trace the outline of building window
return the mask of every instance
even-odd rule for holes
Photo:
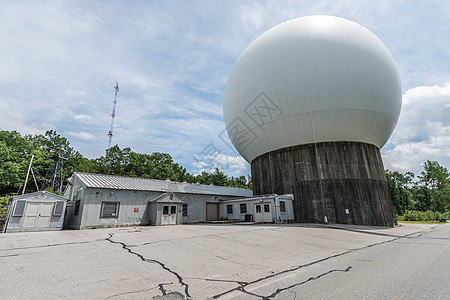
[[[242,214],[246,214],[247,212],[247,204],[245,203],[241,203],[240,206],[240,213]]]
[[[183,203],[182,208],[182,216],[187,217],[187,209],[188,205],[187,203]]]
[[[163,206],[163,215],[168,215],[169,213],[169,206]]]
[[[62,216],[64,206],[65,202],[63,201],[56,201],[56,203],[54,207],[53,216]]]
[[[228,206],[227,204],[227,214],[233,214],[233,207],[230,203]]]
[[[75,202],[74,215],[75,216],[79,214],[80,206],[80,200],[76,200]]]
[[[23,216],[25,208],[26,202],[26,200],[17,200],[16,203],[13,213],[12,217],[19,217]]]
[[[176,214],[177,208],[177,206],[171,206],[171,214]]]
[[[102,202],[101,214],[101,218],[117,218],[118,216],[119,206],[119,202]]]
[[[264,204],[264,212],[266,213],[270,212],[270,208],[269,204]]]
[[[285,201],[280,201],[280,212],[286,212],[286,210]]]

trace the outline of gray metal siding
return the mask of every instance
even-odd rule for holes
[[[184,223],[206,221],[206,202],[213,202],[218,203],[219,199],[241,198],[253,194],[249,190],[233,188],[212,186],[165,181],[92,174],[74,173],[71,179],[71,186],[65,192],[66,196],[74,195],[70,201],[71,205],[66,222],[66,227],[71,228],[108,227],[115,226],[160,224],[161,205],[153,205],[148,202],[170,191],[186,204],[188,208],[188,213],[187,217],[182,217],[182,204],[177,205],[178,209],[177,224]],[[119,202],[119,210],[117,218],[100,218],[102,202],[106,202]],[[81,199],[80,213],[77,217],[73,215],[75,199]]]

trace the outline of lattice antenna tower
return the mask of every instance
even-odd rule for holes
[[[113,104],[113,108],[111,116],[111,121],[110,130],[108,134],[109,138],[108,146],[108,150],[111,146],[111,145],[113,134],[113,130],[115,115],[117,101],[117,97],[119,90],[118,82],[116,82],[116,84],[114,88],[115,90],[115,95]]]

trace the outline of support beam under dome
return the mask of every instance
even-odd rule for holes
[[[290,193],[294,194],[294,214],[296,222],[311,223],[324,222],[324,216],[331,223],[384,226],[394,226],[396,222],[394,211],[379,148],[373,145],[359,142],[323,142],[312,144],[300,145],[276,150],[259,156],[251,162],[254,195],[271,194],[283,194]]]

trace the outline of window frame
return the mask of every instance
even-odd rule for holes
[[[74,214],[74,216],[80,215],[79,214],[81,204],[81,200],[79,199],[75,201]]]
[[[187,203],[183,203],[182,206],[182,215],[183,217],[187,217],[188,205]]]
[[[233,213],[233,205],[231,204],[227,204],[227,213],[228,215],[232,215]]]
[[[280,201],[280,212],[282,213],[286,213],[286,202],[284,201]]]
[[[240,213],[243,214],[247,214],[247,203],[241,203],[240,206]]]
[[[63,201],[56,201],[54,205],[53,212],[53,216],[62,216],[64,211],[63,212],[65,202]]]
[[[27,203],[27,201],[25,200],[16,200],[16,201],[12,215],[12,217],[21,217],[24,215]]]
[[[120,202],[114,201],[102,201],[100,214],[100,218],[118,218],[119,214]],[[105,216],[104,213],[105,204],[115,204],[115,210],[114,214],[108,215]]]

